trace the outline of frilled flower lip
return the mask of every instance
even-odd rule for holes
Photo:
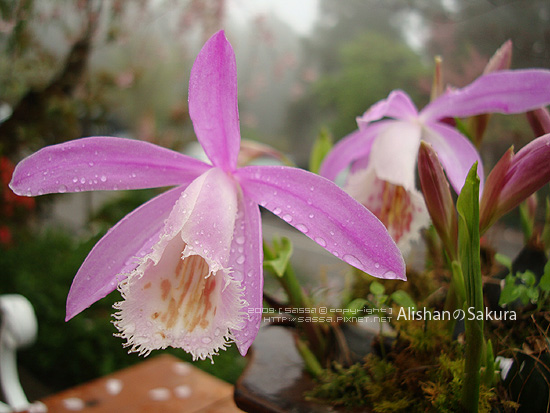
[[[535,69],[528,70],[508,70],[495,72],[483,75],[464,88],[448,91],[428,104],[422,111],[418,112],[410,98],[405,92],[398,90],[391,92],[388,98],[375,104],[362,116],[358,118],[359,132],[354,132],[338,142],[322,164],[319,174],[333,180],[342,170],[360,160],[363,166],[373,161],[370,151],[377,141],[388,137],[388,129],[400,123],[400,135],[397,139],[401,142],[410,141],[405,147],[409,149],[413,147],[418,148],[420,138],[431,144],[438,155],[442,165],[455,191],[459,194],[468,172],[474,162],[478,162],[478,174],[483,181],[484,174],[480,156],[469,140],[455,129],[440,121],[448,117],[463,117],[489,113],[513,114],[535,109],[550,103],[550,71]],[[410,157],[416,158],[417,153],[400,154],[400,147],[389,144],[380,145],[384,149],[376,154],[389,162],[381,162],[376,166],[377,174],[388,179],[392,184],[406,186],[414,181],[415,168],[410,168]],[[399,162],[406,159],[404,164]]]
[[[197,137],[212,164],[208,164],[157,146],[133,140],[107,137],[91,137],[45,148],[22,161],[16,169],[10,186],[17,194],[34,195],[45,193],[148,188],[162,186],[176,186],[130,213],[112,228],[93,248],[75,277],[67,299],[67,319],[71,318],[119,286],[127,298],[145,286],[139,283],[159,269],[175,275],[179,258],[205,261],[210,279],[223,279],[229,286],[219,292],[219,302],[234,302],[234,306],[227,305],[229,317],[224,319],[220,334],[235,341],[242,355],[246,354],[258,331],[261,319],[263,279],[261,219],[258,205],[262,205],[335,255],[376,277],[405,279],[405,265],[398,248],[378,219],[329,180],[302,170],[288,167],[253,166],[237,168],[240,139],[237,100],[237,77],[234,53],[222,30],[207,41],[197,58],[191,72],[189,88],[189,111]],[[148,352],[143,342],[134,341],[147,330],[132,330],[130,321],[124,323],[117,315],[117,322],[131,349]],[[213,354],[222,346],[213,345],[207,352],[202,344],[203,334],[197,343],[178,336],[176,341],[199,358]],[[166,341],[157,341],[158,346],[171,345]],[[124,304],[119,304],[119,313],[124,313]]]

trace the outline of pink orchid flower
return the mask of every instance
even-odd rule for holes
[[[118,287],[124,300],[118,303],[115,324],[130,350],[144,354],[169,346],[180,347],[200,359],[210,358],[233,341],[244,356],[258,332],[263,307],[262,236],[259,204],[280,217],[336,256],[376,277],[406,279],[404,262],[397,247],[378,219],[329,180],[299,169],[282,166],[252,166],[237,168],[240,140],[236,64],[233,50],[222,31],[216,34],[204,45],[191,71],[189,90],[189,111],[197,137],[212,164],[208,164],[173,151],[140,141],[108,137],[91,137],[44,148],[25,159],[17,166],[11,185],[14,192],[30,196],[51,193],[175,186],[132,212],[115,225],[93,248],[76,275],[67,298],[67,321]]]
[[[479,154],[470,140],[442,120],[451,117],[466,117],[488,113],[501,113],[508,114],[524,112],[550,103],[550,70],[531,70],[501,71],[485,74],[464,89],[450,90],[435,99],[419,112],[407,94],[399,90],[391,92],[388,98],[373,105],[358,121],[359,129],[338,142],[326,158],[320,169],[321,175],[333,180],[348,167],[352,167],[345,189],[381,219],[404,253],[410,248],[410,244],[418,235],[421,228],[428,225],[429,218],[425,204],[420,193],[415,188],[415,169],[420,143],[423,139],[432,145],[455,191],[459,193],[471,166],[478,161],[478,176],[483,177],[483,167]]]

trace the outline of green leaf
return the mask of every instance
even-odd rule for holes
[[[273,271],[277,276],[282,277],[285,272],[293,252],[293,246],[291,241],[287,237],[283,237],[278,241],[273,239],[273,247],[269,250],[269,254],[264,254],[269,259],[264,259],[264,268]],[[268,248],[264,244],[264,252]]]
[[[363,308],[369,303],[368,301],[362,298],[356,298],[346,305],[346,308],[345,308],[343,313],[344,317],[355,316],[359,313],[362,312]]]
[[[520,280],[522,280],[527,287],[531,287],[535,284],[536,280],[536,277],[534,273],[528,270],[522,273],[518,273],[517,276]]]
[[[544,273],[539,282],[539,288],[543,291],[550,291],[550,261],[548,261],[545,266],[544,269]]]
[[[416,305],[414,301],[410,296],[409,294],[402,290],[397,290],[391,294],[391,299],[398,305],[402,307],[408,307],[406,308],[416,309]]]
[[[383,295],[385,291],[385,287],[380,283],[376,281],[373,281],[370,285],[370,289],[371,293],[375,295],[375,296],[379,296]]]
[[[497,262],[504,266],[511,272],[512,268],[512,262],[510,258],[504,254],[496,253],[494,257]]]
[[[314,173],[318,173],[322,162],[328,153],[332,148],[333,144],[333,140],[331,135],[329,131],[325,128],[323,128],[318,135],[313,147],[310,155],[309,166],[309,170]]]
[[[520,297],[521,293],[520,285],[515,285],[516,278],[510,274],[505,277],[505,283],[504,287],[501,292],[499,300],[499,305],[501,306],[512,303]]]
[[[482,282],[481,275],[480,246],[479,217],[479,187],[480,181],[477,175],[477,161],[470,170],[457,201],[457,210],[459,215],[458,230],[458,246],[460,263],[464,279],[466,298],[466,307],[474,309],[476,313],[484,311]],[[465,318],[465,336],[466,340],[465,357],[464,385],[462,397],[462,405],[466,411],[477,412],[479,405],[480,369],[482,361],[482,349],[484,345],[483,326],[483,320]]]
[[[364,306],[368,304],[368,301],[362,298],[357,298],[353,300],[346,306],[345,310],[358,312],[364,308]]]

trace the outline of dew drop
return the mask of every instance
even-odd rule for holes
[[[324,238],[318,237],[316,237],[315,240],[317,243],[323,247],[326,247],[327,244]]]
[[[275,208],[273,211],[274,214],[278,215],[282,212],[280,208]]]
[[[105,176],[101,176],[100,180],[102,181],[100,182],[106,182],[107,181],[107,177]]]
[[[89,164],[90,167],[94,166],[94,162],[90,161]]]
[[[314,218],[314,214],[309,214],[309,218],[312,219]]]
[[[86,181],[86,180],[83,176],[80,180],[80,181],[83,185]]]
[[[355,267],[361,267],[362,265],[361,261],[354,256],[350,254],[347,254],[343,256],[343,260],[349,264]]]
[[[390,270],[389,270],[385,272],[383,276],[386,279],[393,279],[397,278],[397,274],[394,272]]]
[[[303,224],[297,224],[296,227],[298,230],[304,233],[307,233],[309,231],[308,227]]]
[[[378,268],[376,269],[380,268],[380,264],[379,263],[376,263],[374,264],[375,268]]]
[[[203,344],[208,344],[213,340],[209,337],[203,337],[201,340]]]
[[[245,240],[246,239],[242,236],[240,236],[236,238],[236,243],[241,245],[244,244]]]
[[[293,218],[292,217],[291,215],[287,214],[286,214],[282,217],[283,219],[283,220],[287,222],[291,222]]]
[[[59,194],[60,193],[64,193],[67,192],[67,187],[64,185],[60,185],[58,189]]]
[[[74,177],[72,181],[74,182],[72,183],[77,183],[78,182],[78,178],[76,177]]]
[[[242,255],[238,257],[236,261],[237,263],[237,264],[241,265],[245,262],[245,258],[244,255]]]

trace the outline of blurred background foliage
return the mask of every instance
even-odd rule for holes
[[[311,146],[322,127],[328,129],[337,141],[355,128],[355,118],[396,88],[405,90],[420,108],[428,102],[435,54],[443,57],[444,83],[462,87],[480,75],[490,55],[509,38],[514,42],[513,67],[550,67],[550,3],[546,0],[479,0],[464,2],[456,0],[305,0],[299,5],[287,0],[77,0],[0,0],[0,176],[0,294],[16,292],[27,296],[36,308],[40,331],[36,346],[21,354],[21,362],[37,377],[56,390],[105,374],[140,360],[136,355],[128,356],[110,323],[113,302],[119,299],[116,292],[65,324],[64,319],[65,299],[74,274],[95,242],[116,221],[157,192],[152,190],[110,195],[102,193],[39,197],[33,202],[14,196],[7,187],[14,164],[26,155],[46,145],[92,135],[116,135],[145,140],[186,152],[195,139],[187,112],[187,78],[193,59],[205,40],[218,29],[224,28],[237,53],[242,137],[258,140],[288,153],[298,165],[306,166]],[[513,143],[519,148],[532,138],[523,117],[493,117],[491,132],[482,146],[483,157],[489,166]],[[198,365],[229,381],[235,381],[245,363],[233,347],[211,366],[209,361]]]

